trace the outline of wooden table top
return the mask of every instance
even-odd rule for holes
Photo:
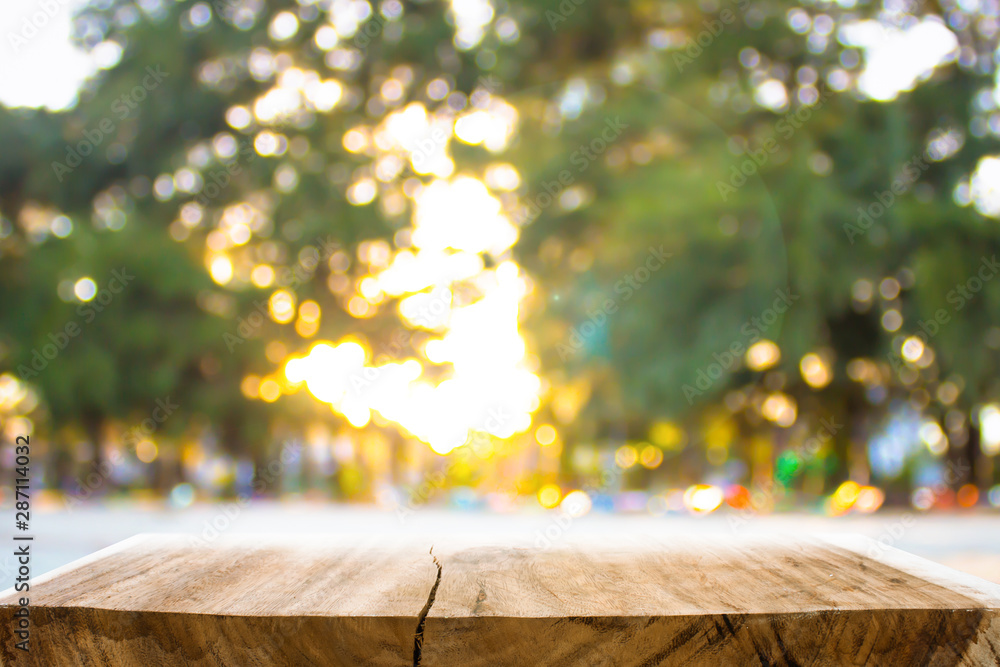
[[[224,535],[209,543],[178,535],[139,535],[30,582],[31,651],[27,655],[6,638],[0,652],[6,664],[93,665],[384,665],[937,664],[1000,664],[1000,586],[856,536],[716,536],[562,539],[548,548],[528,542],[498,544],[486,537],[407,539],[336,536]],[[21,595],[11,589],[0,594],[0,612],[11,628]]]

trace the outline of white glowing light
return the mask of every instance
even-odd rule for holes
[[[374,180],[367,178],[363,178],[349,188],[347,194],[348,201],[353,204],[358,206],[367,204],[374,200],[377,193],[377,188]]]
[[[927,17],[914,25],[905,29],[884,25],[875,20],[854,21],[847,24],[842,29],[841,40],[845,45],[861,47],[865,50],[866,65],[858,81],[858,88],[865,96],[878,101],[888,101],[896,98],[899,93],[913,90],[919,81],[925,79],[932,74],[935,68],[954,59],[957,55],[959,44],[956,36],[945,24],[935,17]]]
[[[452,181],[436,180],[420,192],[416,198],[416,210],[414,218],[413,245],[421,249],[434,250],[454,249],[477,253],[488,252],[497,256],[513,245],[518,237],[517,228],[502,214],[500,201],[491,195],[485,185],[475,178],[460,177]]]
[[[321,81],[315,80],[308,83],[305,87],[305,95],[313,107],[320,111],[330,111],[340,100],[343,93],[343,89],[340,83],[335,80],[331,80]]]
[[[210,274],[214,281],[220,285],[224,285],[231,281],[233,276],[233,266],[228,257],[220,255],[216,257],[211,261],[210,268]]]
[[[96,284],[89,276],[78,280],[74,285],[74,295],[81,301],[87,302],[91,300],[95,297],[97,292]]]
[[[363,318],[387,297],[397,299],[400,317],[408,328],[432,333],[417,350],[423,357],[375,363],[362,341],[317,342],[305,356],[288,359],[284,371],[289,384],[304,386],[357,429],[374,419],[393,423],[443,455],[467,442],[474,432],[505,439],[528,430],[542,390],[542,381],[534,374],[518,326],[520,306],[532,284],[506,255],[520,235],[493,192],[515,190],[521,178],[512,165],[492,164],[485,176],[490,186],[469,175],[453,176],[455,166],[448,149],[453,137],[495,152],[506,146],[517,127],[517,111],[497,96],[480,97],[474,111],[459,117],[447,104],[431,113],[420,101],[389,112],[377,126],[358,125],[344,133],[342,141],[347,150],[372,157],[372,170],[357,175],[345,192],[349,203],[359,206],[375,202],[388,206],[397,195],[392,186],[407,169],[428,178],[402,188],[410,202],[411,224],[398,251],[370,242],[361,260],[370,272],[352,285],[356,293],[347,296],[348,312]],[[258,99],[253,109],[259,123],[276,122],[306,105],[321,111],[338,103],[344,89],[336,82],[320,82],[314,73],[290,68],[282,73],[275,87]],[[368,3],[334,0],[330,11],[335,31],[341,40],[354,33]],[[470,11],[492,18],[492,7],[481,0],[457,0],[452,9],[464,16]],[[279,136],[272,134],[258,151],[278,153]],[[473,39],[473,29],[468,24],[457,26],[464,39]],[[383,89],[383,95],[394,99],[400,91]],[[443,367],[426,374],[431,365]]]
[[[474,110],[459,117],[455,124],[454,133],[460,140],[471,145],[484,145],[487,149],[496,152],[504,149],[516,128],[518,117],[516,110],[511,106],[501,100],[495,98],[491,100],[488,110]]]
[[[452,119],[446,115],[430,115],[422,103],[414,102],[401,109],[388,114],[375,133],[375,143],[379,150],[396,152],[406,157],[415,173],[423,175],[429,174],[444,178],[450,176],[454,170],[454,164],[447,151],[452,135]]]
[[[983,407],[979,413],[981,444],[982,452],[988,456],[994,456],[1000,453],[1000,407],[991,404]]]
[[[981,159],[978,164],[976,169],[971,178],[971,193],[972,201],[979,212],[984,215],[994,217],[1000,217],[1000,158],[989,156]]]
[[[948,440],[940,426],[936,421],[931,420],[927,420],[919,427],[919,436],[925,444],[930,452],[939,456],[945,453],[948,447]]]
[[[482,39],[486,28],[493,19],[494,11],[491,3],[487,0],[451,0],[451,13],[454,18],[456,30],[454,41],[457,48],[461,50],[468,50],[476,46]]]
[[[480,274],[484,267],[483,259],[479,254],[467,252],[458,252],[450,253],[439,250],[422,250],[417,253],[405,250],[395,255],[390,266],[378,276],[379,287],[387,293],[394,296],[419,292],[436,285],[471,279]]]
[[[228,124],[235,129],[244,129],[252,122],[253,116],[246,107],[240,106],[234,106],[229,109],[226,114],[226,119]]]
[[[773,111],[780,111],[788,106],[788,100],[787,91],[783,83],[775,79],[767,79],[757,86],[754,93],[754,98],[757,103],[762,106]]]
[[[414,250],[404,249],[392,256],[387,248],[371,266],[385,267],[360,281],[357,287],[365,298],[377,298],[384,293],[400,298],[400,315],[411,328],[422,328],[437,333],[425,346],[426,363],[446,366],[444,380],[426,378],[424,362],[414,359],[376,365],[369,362],[366,348],[354,341],[316,344],[305,357],[289,360],[284,369],[289,383],[305,383],[311,393],[346,418],[355,428],[366,425],[374,412],[430,445],[434,451],[443,455],[466,442],[474,431],[505,439],[529,429],[541,390],[541,381],[528,367],[525,343],[518,330],[519,306],[531,287],[517,265],[508,259],[487,270],[482,254],[498,255],[509,248],[517,238],[516,229],[500,211],[500,204],[479,180],[463,176],[452,181],[436,180],[415,195],[412,235]],[[454,285],[462,284],[474,297],[456,300]]]
[[[343,38],[349,38],[354,36],[362,22],[372,15],[372,9],[370,4],[364,0],[334,0],[330,4],[329,17],[336,34]]]
[[[276,15],[269,26],[269,36],[276,41],[283,41],[289,39],[297,33],[299,26],[298,18],[290,12],[285,11]]]
[[[465,307],[452,309],[445,334],[431,345],[431,363],[452,364],[452,377],[435,386],[422,378],[424,367],[415,359],[375,366],[366,363],[366,350],[352,340],[336,345],[321,343],[314,346],[306,357],[287,361],[284,373],[291,383],[306,382],[310,392],[359,427],[365,425],[374,411],[426,442],[441,455],[465,443],[473,430],[505,438],[528,429],[541,387],[540,379],[524,367],[526,349],[517,327],[518,304],[525,292],[525,283],[513,262],[506,262],[489,272],[496,285],[481,299]]]

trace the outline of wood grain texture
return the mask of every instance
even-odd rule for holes
[[[546,549],[436,543],[434,552],[443,567],[442,581],[425,624],[423,663],[429,667],[441,665],[822,665],[871,664],[1000,665],[1000,587],[863,539],[695,537],[669,541],[648,538],[610,543],[573,541]]]
[[[411,665],[415,630],[438,571],[429,554],[430,544],[327,538],[225,536],[210,544],[198,544],[183,536],[142,535],[31,582],[31,655],[27,656],[3,641],[1,656],[11,664],[54,665],[358,665]],[[0,598],[4,627],[10,628],[17,596],[9,589]]]
[[[549,548],[470,537],[411,540],[258,536],[224,536],[205,546],[179,536],[139,536],[32,582],[32,653],[13,651],[9,633],[0,653],[6,665],[427,665],[842,665],[1000,665],[1000,587],[859,537],[639,537],[605,542],[567,537]],[[0,595],[0,616],[10,629],[16,596],[9,590]]]

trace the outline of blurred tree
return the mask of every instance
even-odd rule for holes
[[[515,258],[538,288],[525,300],[522,327],[550,388],[539,415],[556,420],[567,442],[647,439],[657,424],[683,422],[705,454],[699,461],[707,475],[766,476],[781,450],[791,451],[830,418],[847,423],[820,451],[831,482],[866,475],[864,445],[903,403],[945,427],[956,451],[988,468],[976,431],[977,406],[997,398],[1000,296],[992,284],[969,285],[996,252],[996,204],[976,178],[994,148],[996,8],[950,2],[924,8],[885,4],[730,2],[673,3],[429,2],[181,2],[101,0],[75,20],[80,45],[113,55],[70,112],[51,114],[0,110],[0,207],[7,217],[1,242],[4,366],[21,367],[84,307],[68,288],[89,275],[99,290],[121,266],[137,278],[41,372],[25,379],[39,387],[55,424],[83,423],[93,436],[103,419],[141,419],[158,396],[184,397],[178,431],[198,414],[220,429],[231,452],[264,451],[276,415],[324,415],[321,405],[287,398],[270,411],[263,407],[290,389],[281,364],[317,340],[357,335],[391,359],[421,358],[429,376],[447,377],[449,364],[431,363],[425,344],[441,331],[399,319],[400,294],[363,294],[362,282],[411,247],[415,191],[464,173],[483,180],[519,229],[514,249],[479,253],[487,268]],[[892,68],[903,83],[872,82],[889,46],[902,55]],[[478,294],[472,280],[450,284],[456,299]],[[423,126],[408,145],[394,145],[394,131]],[[322,317],[303,317],[302,304],[313,303]],[[574,469],[572,445],[562,455],[566,471]],[[737,475],[733,458],[753,464]]]

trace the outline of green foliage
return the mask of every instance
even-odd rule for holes
[[[179,210],[197,194],[152,195],[155,180],[190,165],[192,151],[229,131],[249,146],[255,137],[227,126],[226,111],[266,92],[274,78],[249,71],[254,49],[284,54],[296,67],[338,77],[349,100],[329,113],[304,113],[277,125],[294,145],[283,157],[238,158],[240,169],[203,209],[206,221],[231,204],[255,198],[266,211],[276,264],[291,268],[318,237],[330,236],[352,257],[362,241],[393,238],[406,213],[349,204],[344,191],[367,159],[344,149],[344,133],[387,112],[376,93],[396,66],[409,68],[408,99],[427,101],[426,85],[440,76],[468,95],[487,77],[519,112],[520,128],[512,145],[501,154],[455,145],[456,171],[474,173],[499,160],[514,164],[521,176],[521,202],[537,201],[567,171],[582,205],[542,205],[522,229],[515,255],[540,288],[525,324],[527,335],[556,384],[586,377],[594,387],[590,405],[568,431],[579,434],[619,432],[640,439],[657,418],[686,419],[740,387],[750,396],[763,379],[736,360],[703,388],[698,378],[732,349],[765,338],[778,342],[783,356],[771,384],[797,399],[801,413],[821,416],[850,403],[852,414],[884,410],[885,399],[857,407],[863,389],[845,375],[848,361],[864,356],[880,363],[889,395],[908,398],[920,387],[933,391],[944,378],[960,378],[962,408],[995,398],[1000,289],[990,283],[958,311],[949,295],[999,249],[994,221],[954,202],[954,191],[995,147],[991,135],[969,131],[982,118],[973,101],[992,85],[988,66],[945,64],[914,90],[884,104],[866,100],[852,90],[832,93],[823,82],[859,53],[830,39],[821,50],[789,27],[784,3],[601,3],[590,0],[563,17],[553,2],[495,3],[497,16],[478,45],[464,52],[453,47],[454,20],[441,2],[405,3],[402,18],[384,23],[363,46],[346,36],[338,46],[358,58],[358,66],[332,70],[313,37],[327,13],[305,3],[215,3],[211,22],[199,30],[190,27],[191,2],[164,3],[151,13],[117,0],[86,8],[79,24],[81,45],[114,39],[125,48],[121,63],[90,81],[75,108],[59,114],[0,109],[0,210],[15,227],[0,243],[1,363],[6,370],[29,363],[51,334],[80,319],[82,332],[31,382],[38,387],[55,428],[89,420],[141,418],[159,396],[173,395],[186,405],[173,430],[202,419],[222,427],[233,452],[264,447],[277,414],[320,414],[321,407],[288,401],[280,408],[246,400],[238,389],[244,374],[273,371],[263,352],[266,341],[281,340],[292,350],[306,345],[290,328],[267,321],[248,343],[230,348],[224,339],[270,290],[221,288],[204,269],[207,223],[178,238]],[[295,293],[318,302],[325,312],[320,337],[335,338],[360,330],[380,349],[400,327],[394,307],[369,320],[355,320],[328,287],[330,271],[324,262]],[[929,167],[870,228],[852,237],[846,230],[915,156],[925,155],[933,132],[956,128],[963,137],[961,149]],[[954,317],[933,339],[935,366],[906,383],[888,369],[904,338],[943,307]],[[753,102],[755,89],[765,77],[780,78],[791,97],[811,71],[826,99],[792,127],[785,116],[804,105],[775,112]],[[60,284],[90,275],[100,288],[122,267],[137,277],[90,322],[84,322],[78,301],[59,299]],[[81,165],[61,177],[52,165],[107,118],[115,129]],[[799,379],[799,359],[822,348],[834,359],[834,381],[819,393]],[[74,230],[66,239],[30,231],[23,222],[27,210],[41,206],[70,217]],[[694,37],[725,10],[737,16],[693,58],[687,40],[661,51],[651,45],[664,35]],[[149,66],[169,74],[122,118],[115,105],[147,76]],[[281,45],[268,38],[269,20],[280,11],[298,12],[302,27]],[[670,257],[638,288],[619,288],[661,246]],[[624,126],[595,160],[579,158],[579,149],[602,135],[612,118]],[[782,289],[797,300],[764,330],[748,323],[772,307]],[[766,156],[743,185],[725,189],[754,152]],[[889,276],[904,284],[899,300],[879,300],[878,285]],[[826,11],[837,23],[872,14],[877,7]],[[905,325],[896,333],[879,323],[884,310],[899,308]],[[275,187],[279,171],[294,166],[298,181],[291,190]],[[877,295],[864,303],[851,297],[860,280],[869,280]],[[517,22],[517,40],[501,39],[500,19]],[[102,206],[125,218],[116,232],[102,218]],[[236,27],[244,7],[259,7],[255,21]],[[572,345],[573,332],[589,321],[595,330]],[[760,60],[756,68],[739,64],[752,47]],[[208,157],[203,174],[224,168],[220,159]],[[980,38],[969,30],[958,35],[968,45]],[[131,27],[121,20],[129,11],[139,17]]]

